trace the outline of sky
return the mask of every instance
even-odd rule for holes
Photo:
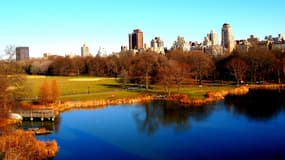
[[[252,33],[263,40],[266,35],[273,35],[275,38],[280,33],[285,34],[285,16],[284,12],[285,0],[179,0],[4,0],[0,2],[0,55],[4,55],[4,50],[7,45],[26,46],[30,47],[30,57],[40,57],[45,53],[50,53],[60,55],[64,55],[72,53],[80,55],[80,47],[85,43],[89,46],[90,51],[93,55],[97,54],[99,47],[105,48],[108,53],[116,52],[120,51],[121,45],[128,46],[128,36],[134,29],[139,28],[144,32],[144,43],[149,43],[154,37],[159,36],[165,42],[165,46],[169,48],[178,36],[183,36],[186,41],[195,41],[202,42],[204,37],[212,30],[218,31],[219,37],[219,42],[221,38],[221,28],[224,23],[229,23],[232,27],[233,34],[235,39],[247,39]]]

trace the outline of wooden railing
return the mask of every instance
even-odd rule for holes
[[[40,119],[41,121],[48,120],[54,121],[56,117],[59,114],[52,108],[45,108],[31,109],[27,109],[19,108],[14,110],[13,109],[13,113],[16,113],[22,116],[23,119],[30,119],[31,121],[36,119]]]

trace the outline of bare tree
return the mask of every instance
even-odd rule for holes
[[[182,63],[177,62],[179,61],[172,60],[168,60],[168,61],[165,65],[161,66],[158,70],[158,74],[157,74],[160,80],[160,81],[164,86],[165,91],[170,95],[170,90],[172,85],[176,85],[178,93],[180,90],[181,85],[187,75],[189,68],[190,68],[188,64]]]
[[[215,67],[212,59],[208,56],[203,53],[204,52],[198,51],[194,51],[196,52],[191,52],[189,53],[190,55],[189,59],[190,61],[192,71],[195,76],[195,78],[199,81],[199,85],[203,84],[202,83],[202,79],[205,77],[208,77],[212,71],[213,71]]]
[[[243,53],[242,55],[246,61],[249,68],[250,76],[252,82],[256,82],[258,80],[263,80],[265,79],[265,75],[268,74],[272,70],[274,62],[274,57],[272,53],[267,50],[258,48],[251,48],[247,53]]]
[[[124,69],[123,69],[120,74],[119,77],[119,81],[118,79],[119,83],[121,83],[122,88],[126,88],[126,86],[128,82],[129,78],[128,77],[128,72]]]
[[[8,45],[7,45],[4,51],[5,52],[5,56],[7,56],[7,59],[9,62],[14,60],[16,53],[16,49],[15,45],[10,45],[12,44]]]
[[[161,83],[163,84],[165,92],[169,95],[170,95],[171,91],[170,91],[172,83],[173,84],[172,80],[173,80],[171,72],[171,67],[169,63],[166,63],[168,64],[159,67],[157,76],[160,82]]]
[[[148,91],[150,82],[151,77],[151,73],[154,71],[155,65],[157,62],[158,57],[157,53],[147,52],[146,53],[140,54],[133,57],[130,64],[130,71],[132,78],[137,78],[142,82],[145,84],[145,87]]]
[[[236,80],[238,85],[240,84],[241,80],[243,80],[245,77],[246,72],[248,68],[248,67],[245,61],[244,62],[241,58],[237,57],[232,58],[229,62],[228,61],[227,67],[232,73],[234,76]]]
[[[20,66],[13,59],[13,58],[15,54],[15,49],[14,45],[8,45],[5,50],[5,53],[8,58],[0,61],[0,85],[1,83],[0,92],[0,110],[4,110],[3,111],[2,113],[7,112],[9,111],[11,107],[15,105],[16,101],[16,100],[19,96],[23,96],[25,90],[23,86],[23,85],[25,78],[22,74],[22,70]]]

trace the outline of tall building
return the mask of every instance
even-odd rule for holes
[[[81,55],[82,57],[86,57],[91,56],[90,51],[89,53],[89,48],[86,44],[83,44],[82,48],[81,46]]]
[[[16,47],[16,61],[22,60],[26,60],[29,59],[29,47]]]
[[[204,45],[208,46],[213,45],[218,45],[219,44],[218,39],[218,33],[212,30],[211,30],[209,34],[207,34],[207,35],[204,39]]]
[[[218,33],[212,30],[211,29],[210,36],[210,40],[212,41],[212,45],[219,45],[218,37]]]
[[[139,29],[135,29],[132,34],[131,32],[129,35],[129,49],[131,50],[135,49],[140,50],[138,49],[143,49],[144,45],[143,47],[143,32]]]
[[[231,28],[230,24],[225,23],[224,25],[223,23],[222,32],[222,36],[221,45],[228,50],[228,51],[230,54],[233,50],[235,45],[233,36],[232,32],[232,28]]]
[[[185,41],[184,37],[180,36],[178,36],[176,41],[174,41],[172,46],[171,49],[176,50],[180,50],[185,51],[189,50],[190,46],[190,44]]]
[[[159,37],[154,37],[156,38],[152,39],[151,44],[151,50],[154,52],[163,54],[165,53],[164,48],[164,41],[160,39],[162,38]]]

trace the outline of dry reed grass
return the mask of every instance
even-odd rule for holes
[[[39,160],[44,159],[51,158],[55,157],[59,149],[59,148],[56,141],[51,141],[47,142],[39,141],[35,138],[34,134],[31,132],[20,130],[12,130],[6,131],[3,131],[1,136],[0,137],[0,152],[6,153],[4,159],[7,160],[15,160],[13,159],[22,160],[32,160],[30,159]]]

